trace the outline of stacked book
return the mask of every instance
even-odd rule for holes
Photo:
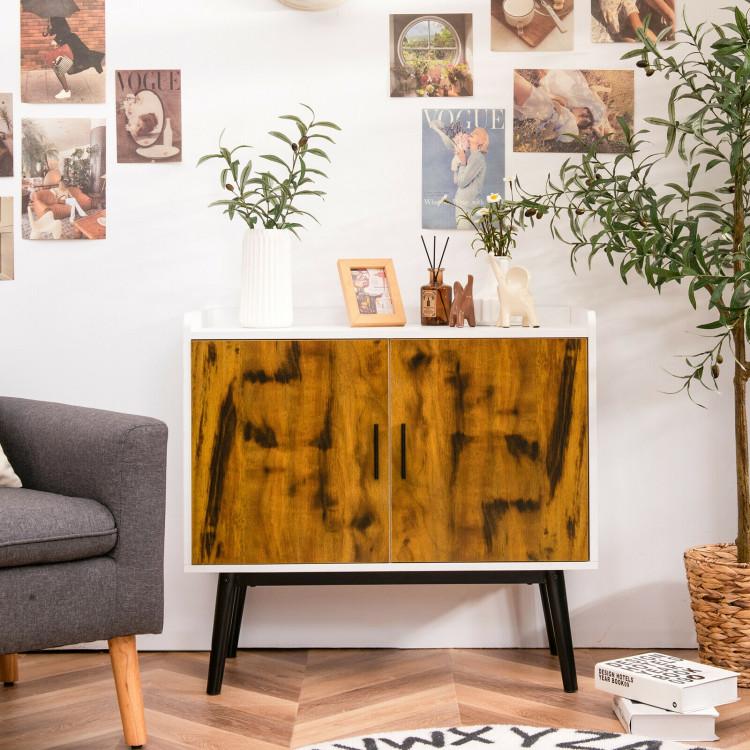
[[[689,742],[716,740],[715,723],[719,715],[715,708],[738,700],[738,673],[659,653],[651,652],[619,659],[600,662],[595,667],[595,687],[614,695],[613,710],[627,732],[646,736],[653,739]]]

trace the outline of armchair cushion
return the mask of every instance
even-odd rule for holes
[[[117,531],[112,514],[105,506],[94,500],[26,489],[0,488],[0,568],[81,560],[105,554],[114,548],[117,541]]]

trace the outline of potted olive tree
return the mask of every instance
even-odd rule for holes
[[[307,197],[324,198],[325,191],[311,189],[316,180],[326,177],[325,173],[310,164],[310,159],[329,160],[325,151],[315,145],[320,140],[334,142],[326,131],[341,129],[335,123],[316,119],[314,111],[303,104],[310,116],[305,120],[295,115],[281,115],[280,119],[292,122],[297,130],[293,138],[280,131],[269,131],[270,135],[283,144],[282,155],[268,153],[260,155],[259,159],[274,166],[275,170],[254,171],[252,159],[241,165],[235,153],[251,147],[243,144],[230,149],[222,145],[220,137],[218,152],[202,156],[197,165],[214,158],[223,162],[219,176],[220,188],[231,195],[209,204],[221,207],[230,220],[239,217],[247,224],[243,244],[239,324],[246,327],[289,327],[293,321],[291,235],[297,236],[305,218],[317,219],[308,211],[300,208],[299,203]]]
[[[640,33],[641,46],[625,54],[649,75],[662,74],[673,84],[664,117],[647,118],[648,124],[663,131],[666,147],[655,154],[649,147],[650,130],[631,132],[623,121],[628,150],[612,159],[598,155],[596,143],[580,160],[566,160],[557,179],[549,179],[543,195],[524,194],[541,205],[551,219],[553,235],[569,244],[574,258],[582,249],[591,257],[604,254],[625,281],[637,274],[656,290],[671,284],[681,284],[691,305],[708,313],[701,327],[707,342],[705,350],[687,358],[679,389],[691,396],[700,385],[715,389],[722,365],[733,367],[734,385],[738,532],[735,544],[714,544],[687,550],[685,560],[701,659],[742,672],[741,685],[750,686],[750,488],[748,456],[747,385],[750,374],[748,339],[750,332],[750,230],[748,219],[750,200],[750,27],[747,0],[741,6],[727,9],[728,15],[722,24],[701,24],[678,32],[677,42],[665,49],[645,32]],[[660,185],[653,168],[674,149],[685,164],[684,179]]]

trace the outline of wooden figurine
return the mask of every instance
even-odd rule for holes
[[[491,255],[489,259],[498,283],[497,289],[500,305],[500,315],[495,326],[502,327],[510,327],[511,316],[516,315],[521,316],[523,326],[539,327],[534,301],[529,289],[530,273],[526,268],[519,266],[514,266],[505,272]]]
[[[473,296],[473,276],[470,274],[465,288],[457,280],[454,284],[454,298],[450,313],[450,327],[464,327],[464,320],[468,321],[470,327],[475,327],[476,323]]]

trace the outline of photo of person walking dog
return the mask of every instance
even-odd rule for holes
[[[21,0],[21,101],[28,103],[103,103],[105,99],[105,0]]]

